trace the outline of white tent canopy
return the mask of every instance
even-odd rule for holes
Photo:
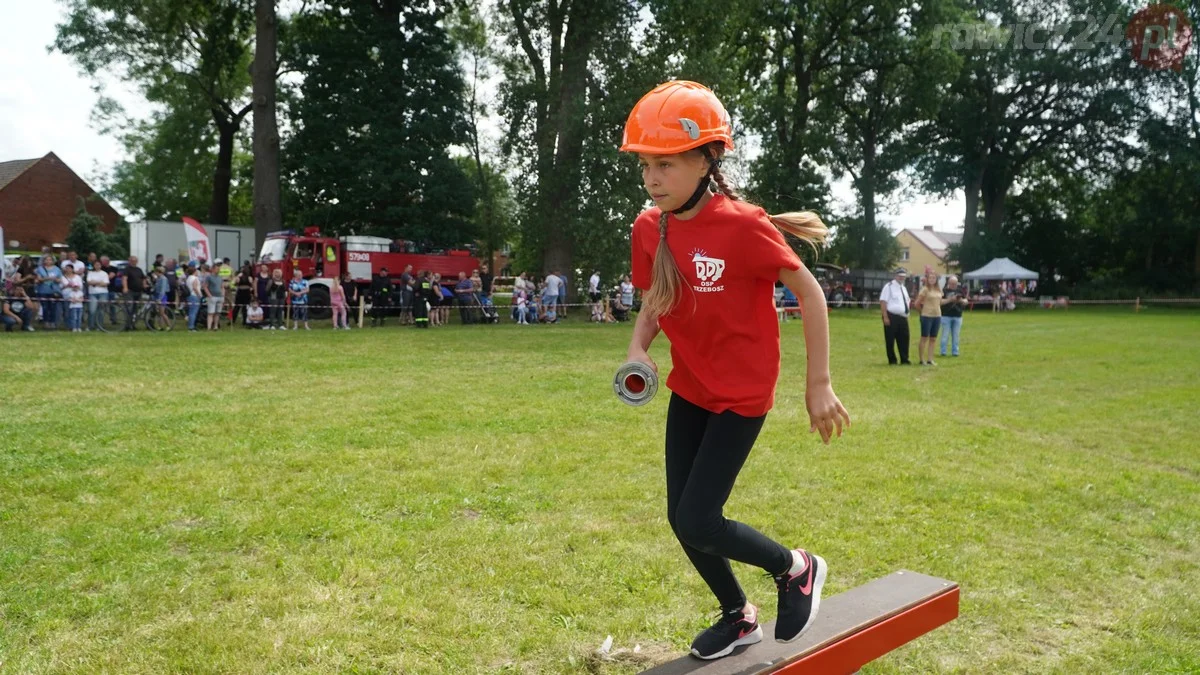
[[[981,268],[963,275],[964,279],[970,280],[991,281],[1022,280],[1035,280],[1039,278],[1039,274],[1021,266],[1007,258],[995,258]]]

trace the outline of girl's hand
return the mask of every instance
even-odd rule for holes
[[[809,388],[806,392],[806,404],[810,419],[810,432],[819,432],[824,443],[828,444],[836,431],[837,438],[842,435],[843,420],[847,429],[852,424],[848,413],[833,391],[829,384],[814,388]]]
[[[657,366],[646,351],[635,347],[631,347],[627,356],[627,361],[631,362],[635,361],[644,363],[650,367],[657,376],[658,373]]]

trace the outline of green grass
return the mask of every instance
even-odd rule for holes
[[[395,327],[357,332],[3,336],[0,435],[0,673],[182,672],[629,673],[684,649],[716,607],[671,535],[665,517],[661,454],[666,393],[641,410],[622,406],[611,393],[611,375],[625,353],[630,327],[569,324],[555,327],[457,327],[423,332]],[[829,595],[903,568],[956,580],[962,587],[961,618],[866,667],[864,673],[1197,672],[1200,666],[1200,313],[1125,309],[967,316],[962,359],[942,359],[939,368],[887,368],[874,312],[835,311],[831,326],[833,383],[855,422],[848,435],[825,448],[806,430],[802,325],[787,323],[777,401],[726,511],[788,544],[813,548],[830,562]],[[773,615],[774,587],[755,570],[734,564],[751,598]],[[607,635],[638,654],[603,663],[591,654]],[[665,373],[670,360],[662,338],[652,351]]]

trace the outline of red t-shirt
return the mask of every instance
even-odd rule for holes
[[[749,418],[764,415],[773,405],[775,388],[780,369],[780,342],[778,320],[774,305],[774,284],[781,268],[799,269],[802,263],[762,208],[715,194],[697,215],[685,222],[669,215],[667,244],[687,284],[675,309],[658,321],[671,343],[672,369],[666,385],[689,402],[715,413],[729,410]],[[635,221],[632,238],[632,282],[645,291],[651,286],[653,261],[659,242],[659,210],[656,206],[642,213]]]

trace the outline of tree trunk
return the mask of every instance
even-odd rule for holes
[[[985,178],[983,193],[983,204],[985,212],[985,229],[990,234],[996,234],[1000,232],[1006,215],[1005,209],[1007,193],[1011,185],[1011,179],[995,177]]]
[[[214,110],[214,119],[218,132],[218,155],[213,177],[213,186],[212,197],[208,217],[208,222],[214,224],[229,224],[229,203],[231,179],[231,169],[233,148],[238,125],[222,112]]]
[[[282,229],[279,165],[279,141],[276,112],[277,26],[275,0],[256,0],[256,39],[255,58],[252,68],[253,92],[253,129],[254,174],[253,191],[256,248],[261,245],[268,232]]]
[[[1198,229],[1195,243],[1194,264],[1194,282],[1196,285],[1200,285],[1200,229]]]
[[[868,115],[868,127],[863,139],[863,165],[860,180],[860,196],[864,217],[864,237],[861,253],[860,265],[867,268],[875,267],[873,258],[876,226],[876,198],[875,181],[877,146],[875,130],[870,124],[872,116]]]
[[[964,228],[963,242],[973,242],[979,233],[978,218],[983,179],[983,172],[982,168],[969,167],[970,173],[964,185],[965,203]]]

